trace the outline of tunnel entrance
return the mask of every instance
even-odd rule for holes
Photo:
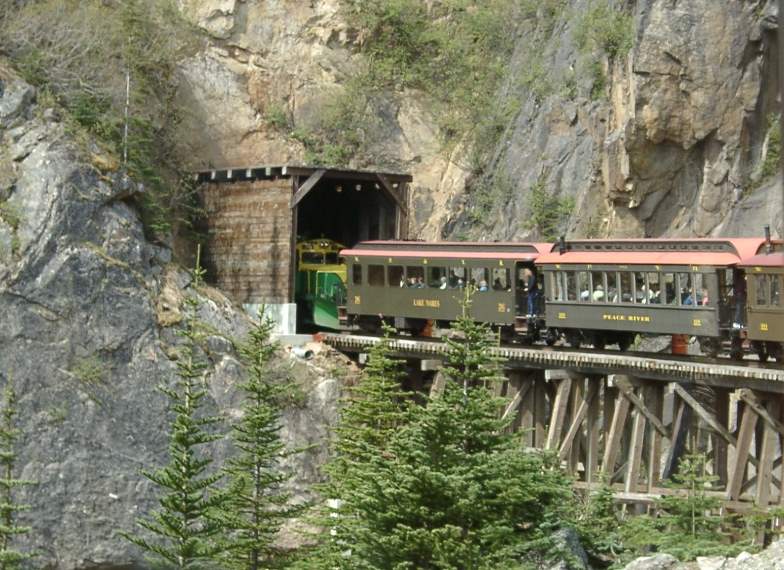
[[[210,280],[253,314],[262,304],[272,312],[281,332],[293,332],[296,312],[294,305],[297,274],[297,243],[324,237],[349,247],[363,240],[408,238],[408,185],[413,179],[407,174],[291,166],[261,166],[201,171],[197,175],[204,214],[203,226],[207,234],[205,263]]]
[[[398,237],[396,229],[397,221],[396,203],[381,190],[379,183],[350,181],[349,183],[336,179],[324,181],[316,186],[297,206],[297,239],[301,241],[318,238],[328,238],[350,247],[360,241],[382,239],[394,239]]]

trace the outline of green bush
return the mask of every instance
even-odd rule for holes
[[[768,118],[767,141],[767,148],[762,163],[759,181],[761,182],[777,174],[781,167],[781,132],[779,116],[775,114],[771,114]]]
[[[118,3],[95,0],[41,0],[27,3],[12,3],[0,23],[0,48],[9,54],[15,65],[27,80],[49,94],[67,111],[68,125],[72,132],[82,131],[92,139],[96,138],[119,159],[127,149],[127,163],[122,167],[146,185],[143,213],[148,228],[157,234],[168,231],[179,213],[190,204],[190,186],[182,182],[184,177],[180,170],[186,148],[176,132],[182,116],[175,102],[178,87],[175,76],[177,62],[197,49],[197,36],[183,20],[172,0],[130,0]],[[127,74],[130,76],[130,117],[127,142],[124,133]]]
[[[578,22],[575,37],[578,47],[585,53],[594,54],[605,54],[610,60],[625,56],[633,46],[634,40],[634,34],[633,19],[631,15],[614,8],[607,0],[597,0]]]
[[[544,174],[529,188],[529,204],[530,216],[524,224],[524,229],[534,231],[538,238],[548,241],[554,241],[562,231],[564,225],[574,210],[575,205],[572,197],[561,197],[550,195],[547,191]]]

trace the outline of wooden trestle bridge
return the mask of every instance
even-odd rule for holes
[[[753,361],[737,362],[659,354],[633,354],[538,347],[497,347],[492,352],[502,360],[506,379],[496,387],[497,394],[509,400],[502,414],[511,419],[512,429],[523,430],[523,446],[556,451],[581,488],[592,488],[605,479],[611,482],[616,499],[642,508],[663,495],[681,492],[661,484],[676,469],[678,459],[686,453],[698,451],[707,454],[709,470],[718,478],[712,494],[721,498],[726,509],[742,512],[755,508],[765,510],[784,502],[784,366]],[[443,387],[444,378],[438,370],[447,350],[445,343],[427,340],[393,339],[390,344],[396,356],[420,362],[419,369],[433,371],[429,381],[431,394]],[[323,334],[323,342],[346,353],[362,353],[379,340],[375,337]]]

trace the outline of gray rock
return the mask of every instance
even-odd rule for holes
[[[27,109],[34,98],[35,94],[35,90],[25,82],[18,80],[3,83],[3,88],[0,92],[0,128],[6,127],[12,123],[14,119],[23,114]]]
[[[679,563],[677,559],[673,556],[665,553],[660,553],[652,556],[641,557],[631,562],[624,567],[624,570],[672,570],[676,568]]]
[[[552,539],[554,543],[554,549],[560,559],[555,565],[550,566],[547,570],[589,570],[590,568],[587,555],[580,542],[579,536],[575,530],[570,528],[566,528],[558,531],[553,534]]]
[[[84,162],[59,123],[33,117],[0,138],[0,156],[14,155],[15,182],[7,191],[7,201],[20,213],[17,256],[0,256],[0,385],[12,375],[20,397],[21,435],[18,466],[21,475],[38,483],[21,491],[20,499],[32,507],[22,518],[34,528],[23,540],[23,546],[38,551],[37,565],[60,570],[90,567],[115,568],[144,567],[141,553],[117,535],[119,531],[135,531],[134,520],[156,508],[156,491],[139,469],[161,465],[166,462],[167,400],[156,388],[175,381],[175,363],[172,358],[181,339],[176,333],[186,295],[199,300],[198,319],[211,331],[204,355],[209,365],[205,380],[208,389],[207,410],[235,419],[240,413],[237,386],[244,372],[230,339],[243,338],[252,322],[219,292],[207,287],[194,288],[189,273],[170,264],[171,252],[146,241],[140,217],[126,199],[138,190],[132,181],[106,174]],[[287,458],[285,466],[295,476],[289,485],[296,501],[306,501],[328,449],[325,442],[336,415],[342,382],[334,376],[343,366],[328,352],[293,368],[289,359],[282,356],[275,366],[278,375],[289,374],[300,387],[301,395],[284,414],[282,436],[292,448],[309,448],[303,453]],[[218,465],[229,452],[225,439],[207,450]],[[2,225],[0,242],[8,242],[8,230]],[[4,100],[18,87],[7,83]],[[296,544],[297,537],[286,537],[285,544]]]

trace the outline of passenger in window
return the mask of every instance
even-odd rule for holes
[[[439,288],[441,290],[446,290],[448,285],[448,281],[446,276],[442,276],[440,279],[440,283]]]
[[[425,288],[425,285],[423,277],[422,278],[421,276],[417,278],[416,283],[416,288]]]
[[[457,284],[457,288],[459,289],[463,289],[464,287],[464,282],[462,278],[458,278]]]
[[[616,288],[612,287],[610,287],[608,291],[608,301],[614,303],[618,302],[618,293]]]
[[[401,288],[403,288],[407,286],[407,283],[405,277],[401,275],[399,286]]]
[[[603,301],[605,297],[605,293],[601,284],[598,284],[595,289],[592,297],[594,302],[598,302]]]
[[[450,270],[450,274],[448,280],[448,286],[453,289],[456,288],[458,282],[458,278],[455,273],[454,270]]]
[[[685,306],[693,306],[695,303],[691,291],[684,290],[681,294],[681,304]]]
[[[503,285],[499,277],[496,277],[493,284],[493,289],[497,291],[500,291],[504,289]]]
[[[488,287],[487,283],[483,278],[479,283],[479,287],[478,291],[483,292],[484,292],[488,291]]]
[[[698,299],[698,304],[702,306],[704,306],[709,305],[709,296],[707,288],[703,288]]]

